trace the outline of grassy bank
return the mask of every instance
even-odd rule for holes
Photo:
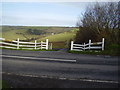
[[[2,81],[2,89],[7,90],[9,90],[5,88],[10,88],[10,84],[9,86],[8,83],[6,81]]]
[[[0,80],[0,90],[2,87],[2,80]]]
[[[0,48],[1,49],[14,50],[21,50],[25,51],[23,50],[28,51],[57,51],[55,50],[51,50],[41,49],[43,50],[39,49],[34,50],[36,49],[16,49],[4,48]]]

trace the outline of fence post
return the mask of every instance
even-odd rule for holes
[[[46,39],[46,50],[48,50],[48,39]]]
[[[17,49],[19,49],[19,37],[17,40]]]
[[[52,42],[50,45],[50,49],[52,50]]]
[[[36,48],[37,41],[35,39],[35,50]]]
[[[102,52],[104,49],[104,38],[102,38]]]
[[[83,50],[85,51],[85,44],[84,42]]]
[[[91,44],[91,40],[89,40],[89,49],[90,51]]]
[[[42,40],[41,42],[41,51],[42,49]]]
[[[73,43],[75,42],[71,41],[71,50],[73,50]]]

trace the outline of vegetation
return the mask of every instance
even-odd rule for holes
[[[37,35],[33,35],[29,34],[26,32],[28,30],[21,30],[17,29],[19,30],[10,30],[2,32],[2,37],[9,40],[17,40],[15,39],[20,38],[20,40],[25,40],[29,38],[29,39],[32,38],[37,38],[41,36]]]
[[[6,81],[2,81],[2,89],[6,89],[7,90],[7,88],[10,88],[10,84],[9,86],[7,82],[6,84]]]
[[[66,32],[58,34],[48,36],[40,39],[40,40],[44,40],[48,38],[50,42],[55,42],[58,41],[56,42],[61,41],[66,41],[70,39],[75,37],[76,33]]]
[[[50,50],[42,49],[43,50],[39,49],[24,49],[20,48],[20,49],[15,48],[17,49],[5,48],[1,48],[0,46],[0,49],[4,49],[13,50],[23,50],[27,51],[25,50],[30,51],[55,51],[57,50],[52,50],[48,49]]]
[[[76,30],[76,28],[68,27],[32,27],[28,26],[30,27],[26,26],[4,26],[2,27],[2,31],[1,34],[2,32],[2,37],[9,40],[17,40],[15,39],[20,38],[20,40],[27,40],[31,41],[36,39],[36,40],[40,41],[41,39],[43,40],[46,36],[49,40],[49,36],[50,37],[52,42],[53,41],[57,41],[56,40],[52,40],[53,39],[55,38],[51,38],[52,37],[57,36],[58,33],[58,36],[62,37],[61,34],[62,36],[62,32],[64,36],[65,35],[64,32],[70,32],[72,35],[72,33],[74,34]],[[70,35],[68,35],[64,38],[68,38],[66,37]],[[59,35],[60,33],[61,35]]]
[[[120,35],[119,24],[120,23],[119,20],[118,3],[116,2],[108,2],[110,3],[101,4],[97,3],[92,7],[88,7],[83,15],[83,19],[82,20],[78,20],[77,25],[78,27],[79,25],[79,31],[78,31],[75,39],[75,43],[76,42],[80,43],[79,42],[83,43],[81,42],[87,42],[90,38],[93,41],[100,41],[104,36],[106,44],[118,44],[118,43],[120,44],[119,40],[120,36],[119,33]]]
[[[2,80],[0,80],[0,90],[2,87]]]
[[[43,30],[32,29],[28,29],[27,31],[29,34],[36,35],[40,35],[45,34],[45,31]]]
[[[83,54],[87,54],[100,55],[107,55],[116,56],[120,56],[119,49],[120,51],[120,45],[114,44],[112,44],[108,46],[105,46],[105,50],[103,51],[99,50],[95,51],[97,50],[91,51],[92,50],[82,51],[67,51],[71,53]]]
[[[2,37],[8,40],[17,40],[15,39],[20,38],[20,40],[27,41],[35,42],[33,41],[36,40],[38,41],[36,42],[40,42],[41,40],[44,41],[47,39],[49,39],[49,43],[50,41],[53,45],[53,48],[66,48],[67,46],[67,44],[69,40],[74,38],[76,33],[78,30],[78,29],[74,27],[75,28],[71,27],[35,27],[31,26],[33,27],[21,26],[3,26],[2,33]],[[39,34],[34,34],[39,32],[43,34],[37,35]],[[31,33],[33,29],[33,31],[35,32]]]
[[[107,55],[116,56],[120,56],[119,49],[120,51],[120,45],[113,44],[108,46],[107,46],[104,51],[88,51],[90,50],[86,51],[67,51],[70,53],[85,54],[98,55]]]
[[[79,28],[79,30],[76,35],[75,40],[76,43],[84,43],[88,42],[89,38],[90,39],[94,42],[101,41],[101,40],[104,36],[105,40],[105,51],[99,52],[95,54],[103,54],[118,55],[120,44],[120,39],[119,41],[120,35],[120,28],[119,23],[120,25],[119,16],[119,6],[120,2],[110,2],[108,3],[103,3],[105,4],[96,3],[92,8],[92,6],[87,8],[84,14],[83,13],[83,17],[81,21],[80,18],[77,23],[77,25]],[[79,52],[82,53],[91,53],[91,52],[87,51],[88,52]],[[92,54],[93,53],[94,53],[93,51]]]
[[[120,39],[120,28],[119,23],[120,25],[119,16],[119,7],[120,1],[119,3],[115,2],[109,2],[107,3],[101,3],[103,4],[97,3],[90,7],[88,7],[83,15],[83,18],[78,20],[77,23],[77,27],[78,25],[79,29],[71,27],[38,27],[12,26],[3,26],[2,29],[2,36],[3,38],[15,40],[15,39],[20,38],[20,40],[26,40],[30,41],[37,40],[38,42],[42,40],[49,39],[49,42],[53,43],[53,48],[66,48],[70,47],[70,41],[74,39],[75,43],[87,43],[90,38],[92,41],[93,42],[101,41],[104,36],[105,40],[105,51],[99,52],[98,51],[97,54],[103,54],[118,55],[118,51],[120,46],[119,37]],[[90,52],[88,51],[84,52],[78,52],[80,53],[92,53]],[[96,53],[96,52],[91,52],[94,53]]]

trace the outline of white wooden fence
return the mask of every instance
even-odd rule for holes
[[[82,44],[74,44],[73,40],[72,42],[71,40],[71,50],[78,51],[92,50],[104,50],[104,39],[103,37],[102,42],[98,42],[92,43],[90,39],[89,42],[90,43],[84,44],[86,43]]]
[[[45,42],[41,41],[39,44],[36,39],[34,42],[24,42],[19,40],[19,38],[16,40],[7,40],[3,38],[0,38],[0,47],[6,48],[17,49],[36,49],[34,50],[39,49],[44,49],[48,50],[48,40],[47,38]],[[52,49],[51,47],[50,49]]]

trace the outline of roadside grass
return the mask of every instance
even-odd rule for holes
[[[108,46],[104,48],[106,49],[104,51],[100,50],[96,50],[95,52],[95,50],[81,51],[73,51],[69,50],[68,53],[73,53],[80,54],[84,54],[97,55],[107,55],[116,56],[120,56],[120,50],[119,52],[120,48],[120,45],[113,44]],[[33,49],[12,49],[6,48],[9,50],[19,50],[32,51],[57,51],[57,49],[60,49],[60,46],[56,47],[58,46],[54,47],[52,50],[48,50],[42,49],[43,50],[39,49],[40,50],[36,49],[37,50]],[[7,49],[5,48],[0,48],[1,49]],[[61,45],[61,47],[62,49],[62,46],[65,46],[63,45]],[[57,45],[57,44],[56,43],[56,45]],[[63,47],[64,48],[66,47]]]
[[[104,51],[99,51],[101,50],[97,51],[92,50],[94,51],[89,50],[91,51],[87,50],[89,51],[67,51],[70,53],[85,54],[96,55],[107,55],[116,56],[120,56],[120,50],[119,52],[120,48],[120,45],[115,44],[111,44],[113,45],[106,46]]]
[[[1,80],[2,89],[7,90],[9,90],[6,88],[10,88],[10,86],[7,82],[3,80],[2,82]]]
[[[92,51],[69,51],[67,52],[72,53],[83,54],[96,55],[107,55],[116,56],[120,56],[118,53],[113,53],[112,51],[112,53],[108,51],[98,51],[100,52]]]
[[[63,41],[59,41],[61,42],[49,42],[53,44],[52,45],[53,47],[52,46],[53,49],[60,48],[61,49],[66,48],[66,43]]]
[[[2,87],[2,80],[0,80],[0,90]]]
[[[55,51],[57,50],[53,50],[47,49],[49,50],[43,49],[17,49],[5,48],[1,48],[0,46],[0,49],[4,49],[11,50],[21,50],[25,51],[23,50],[28,51]]]
[[[120,56],[120,45],[118,44],[112,44],[110,45],[106,45],[105,47],[105,51],[102,53],[107,54],[113,55]]]

